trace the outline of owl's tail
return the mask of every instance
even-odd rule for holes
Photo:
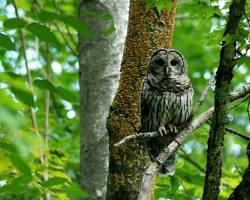
[[[175,172],[175,152],[163,165],[159,171],[161,174],[166,176],[173,175]]]

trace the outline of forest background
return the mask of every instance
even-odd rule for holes
[[[42,196],[46,199],[78,199],[82,197],[88,198],[87,189],[91,194],[92,190],[87,188],[79,169],[80,163],[80,150],[84,144],[85,140],[80,143],[80,107],[84,106],[80,102],[79,69],[79,54],[93,54],[94,50],[78,48],[78,35],[86,41],[94,41],[98,38],[93,27],[89,23],[89,17],[94,18],[98,23],[105,24],[100,33],[109,42],[119,34],[119,44],[113,48],[114,54],[108,54],[111,60],[115,60],[112,67],[108,69],[111,74],[106,77],[113,84],[113,88],[109,91],[103,116],[106,117],[118,83],[120,65],[125,38],[128,9],[128,0],[125,8],[121,4],[118,8],[124,12],[122,16],[116,16],[110,11],[103,14],[90,11],[79,19],[79,2],[72,0],[18,0],[14,1],[0,0],[0,139],[0,199],[38,199]],[[189,67],[189,74],[195,91],[194,102],[198,100],[209,79],[216,71],[219,64],[221,44],[222,39],[228,41],[232,39],[223,37],[230,1],[205,1],[192,0],[178,2],[173,40],[173,47],[181,51],[187,59]],[[190,135],[177,153],[177,170],[175,176],[167,177],[157,177],[155,195],[157,199],[201,199],[205,174],[207,143],[210,128],[210,124],[204,124],[201,128]],[[228,132],[225,136],[223,159],[223,173],[221,183],[221,190],[219,199],[227,199],[234,189],[239,183],[248,164],[246,153],[247,140]],[[249,98],[245,100],[227,115],[229,127],[248,137],[250,131],[249,106]],[[247,55],[237,61],[231,86],[231,91],[250,83],[250,60]],[[245,54],[249,47],[249,17],[250,7],[247,3],[244,16],[239,26],[239,32],[235,36],[239,42],[237,48],[241,54]],[[214,84],[205,102],[200,109],[199,114],[214,103]],[[86,67],[95,68],[95,62],[101,65],[98,60],[86,58]],[[89,75],[99,80],[95,70],[89,70]],[[92,84],[90,90],[98,90],[100,86]],[[164,6],[160,3],[155,4],[160,11]],[[90,195],[103,195],[103,190],[95,193]],[[98,102],[102,100],[93,98],[88,101]],[[91,110],[85,110],[88,117]],[[91,144],[98,149],[99,144]],[[108,154],[107,148],[103,155]],[[86,187],[81,189],[80,184]]]

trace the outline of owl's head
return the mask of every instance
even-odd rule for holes
[[[174,49],[159,49],[155,51],[154,51],[149,62],[148,68],[149,72],[148,73],[152,75],[152,76],[164,78],[171,77],[180,76],[186,74],[187,74],[187,64],[185,59],[183,55],[178,51]]]

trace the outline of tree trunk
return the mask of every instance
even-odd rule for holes
[[[123,59],[121,67],[121,76],[117,93],[111,106],[107,123],[110,141],[110,161],[107,197],[108,200],[114,199],[115,200],[130,200],[137,199],[139,193],[140,183],[144,172],[149,163],[148,157],[143,145],[133,142],[115,148],[113,144],[130,134],[139,131],[140,127],[140,116],[139,108],[141,84],[143,78],[146,74],[147,64],[152,51],[158,48],[166,48],[171,47],[174,22],[175,6],[175,1],[172,1],[172,7],[169,12],[165,11],[159,16],[154,9],[146,10],[146,1],[142,0],[130,0],[130,7],[128,28]]]
[[[106,120],[110,106],[118,84],[119,72],[125,38],[128,16],[129,0],[110,0],[103,4],[101,0],[93,1],[84,1],[80,2],[79,14],[81,18],[88,26],[92,31],[92,39],[87,40],[79,35],[79,50],[80,72],[80,102],[81,146],[81,159],[80,168],[81,174],[81,186],[91,195],[87,199],[106,199],[106,188],[108,172],[108,136],[106,126]],[[116,30],[110,35],[106,36],[102,33],[112,25],[112,20],[99,19],[100,17],[108,14],[115,16],[113,19]],[[88,11],[94,12],[94,16],[87,16]]]

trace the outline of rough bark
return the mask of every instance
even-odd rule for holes
[[[235,64],[234,58],[235,56],[235,46],[234,42],[229,43],[223,42],[220,54],[220,61],[216,76],[215,101],[214,103],[215,107],[208,143],[207,159],[206,174],[204,187],[203,200],[214,200],[218,199],[220,182],[222,171],[222,159],[225,128],[227,121],[228,106],[227,105],[229,98],[230,83],[233,77],[233,68]],[[231,4],[229,12],[229,16],[224,34],[224,36],[228,34],[232,35],[236,33],[240,20],[243,15],[245,3],[245,0],[233,0]]]
[[[235,188],[233,192],[230,196],[228,200],[239,200],[237,199],[244,200],[250,200],[250,167],[250,141],[247,148],[248,164],[248,166],[243,175],[242,180],[239,185]]]
[[[129,21],[124,53],[121,68],[121,77],[117,93],[110,109],[107,125],[110,139],[110,160],[107,199],[121,200],[126,199],[132,200],[137,199],[139,192],[139,188],[143,173],[148,165],[149,160],[146,154],[146,150],[142,146],[137,143],[130,143],[124,146],[114,147],[114,144],[124,137],[131,133],[139,131],[140,121],[139,108],[141,83],[142,79],[146,74],[146,68],[149,57],[153,50],[162,47],[164,48],[171,47],[173,30],[174,17],[175,9],[169,12],[163,12],[160,18],[156,17],[152,9],[146,11],[145,0],[131,0],[130,4]]]
[[[92,31],[92,39],[88,40],[79,35],[79,50],[80,72],[80,101],[81,146],[81,160],[80,166],[81,176],[81,185],[90,195],[87,199],[95,200],[98,199],[105,199],[108,173],[108,136],[106,126],[106,119],[108,115],[109,108],[118,85],[119,72],[127,26],[129,1],[127,0],[108,0],[104,4],[102,0],[94,1],[81,1],[79,10],[81,19],[85,22]],[[105,36],[102,32],[110,27],[111,20],[99,19],[105,14],[112,14],[116,30],[110,36]],[[91,17],[86,15],[90,11],[95,12],[95,15]]]

